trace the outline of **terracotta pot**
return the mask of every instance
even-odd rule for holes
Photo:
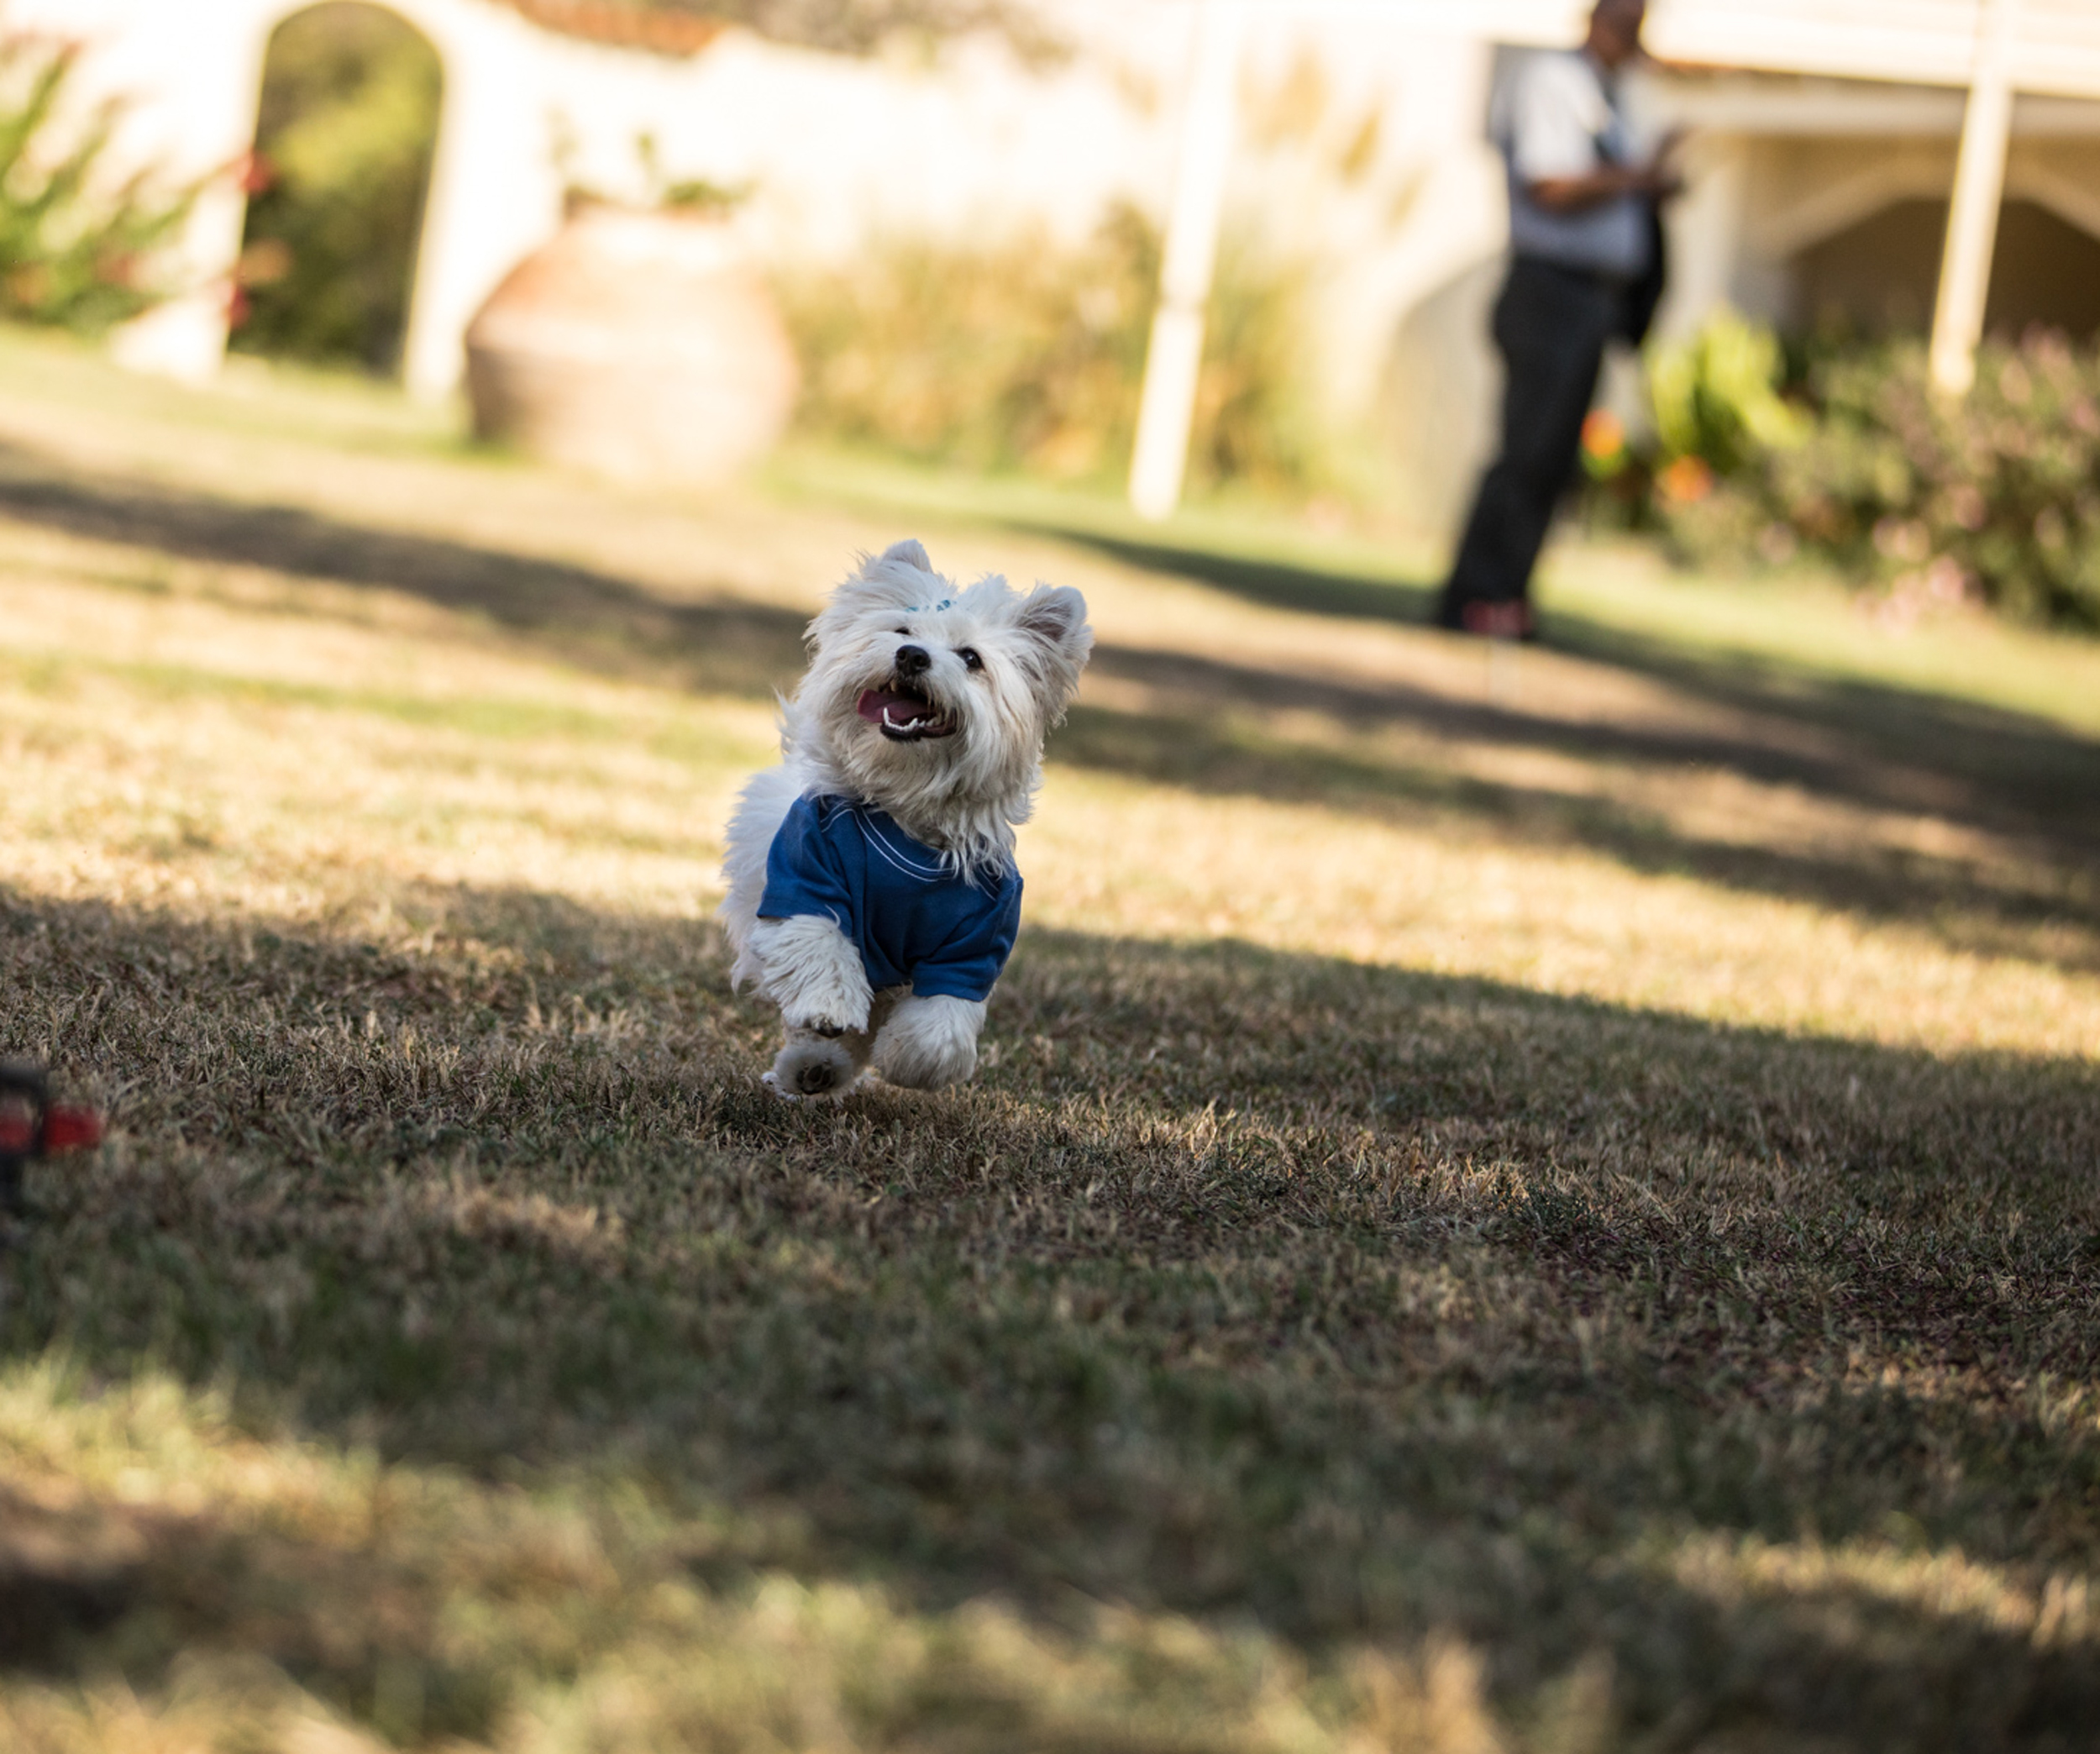
[[[720,219],[590,205],[578,209],[553,240],[515,267],[477,314],[466,333],[469,386],[477,435],[517,443],[536,455],[622,481],[704,485],[722,481],[765,453],[778,438],[793,407],[798,379],[795,354],[767,286]]]

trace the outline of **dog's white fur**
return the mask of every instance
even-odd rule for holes
[[[804,795],[848,796],[888,813],[911,838],[938,852],[948,869],[969,880],[995,882],[1014,857],[1015,828],[1028,818],[1040,784],[1042,742],[1068,707],[1092,646],[1084,599],[1076,590],[1042,586],[1023,595],[992,575],[962,589],[935,573],[921,544],[907,540],[863,563],[837,589],[806,633],[812,661],[798,690],[783,706],[781,764],[759,773],[745,787],[729,825],[725,871],[729,892],[720,911],[733,957],[732,986],[749,982],[780,1008],[788,1037],[766,1081],[785,1095],[843,1095],[871,1064],[889,1083],[938,1089],[974,1074],[984,1005],[942,995],[914,996],[907,986],[872,992],[858,950],[828,916],[759,919],[769,849],[790,806]],[[900,743],[858,714],[861,695],[895,681],[900,645],[916,645],[932,661],[914,685],[956,726],[953,735]]]

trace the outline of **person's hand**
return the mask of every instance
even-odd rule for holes
[[[1650,158],[1639,163],[1604,165],[1584,176],[1537,180],[1528,186],[1532,201],[1551,213],[1579,213],[1629,194],[1663,203],[1683,193],[1687,181],[1674,160],[1690,130],[1680,123],[1666,131]]]

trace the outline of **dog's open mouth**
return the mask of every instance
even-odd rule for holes
[[[866,691],[858,697],[858,712],[860,717],[877,725],[883,735],[895,742],[911,742],[948,737],[958,729],[955,721],[923,696],[900,684],[889,687]]]

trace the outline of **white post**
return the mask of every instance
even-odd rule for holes
[[[412,396],[439,400],[456,390],[465,373],[465,332],[485,299],[514,265],[553,235],[560,223],[560,184],[552,158],[545,67],[534,29],[515,13],[449,3],[418,6],[410,14],[437,49],[444,64],[439,129],[404,348],[403,379]]]
[[[2021,0],[1982,0],[1986,9],[1980,32],[1977,56],[1967,105],[1950,208],[1930,352],[1931,375],[1935,386],[1947,396],[1965,396],[1975,380],[1975,351],[1982,336],[2003,192],[2014,99],[2013,76]]]
[[[97,53],[108,90],[135,105],[119,138],[134,161],[156,165],[171,179],[205,178],[182,234],[168,252],[165,269],[179,294],[115,330],[108,339],[112,356],[126,368],[197,383],[210,381],[223,363],[228,334],[228,302],[244,232],[247,200],[232,171],[252,145],[271,14],[266,0],[244,0],[244,4],[210,9],[202,19],[179,9],[104,8]]]
[[[1130,481],[1130,502],[1142,517],[1158,521],[1171,516],[1181,496],[1200,369],[1205,312],[1214,273],[1226,173],[1232,144],[1236,81],[1247,14],[1247,0],[1202,0],[1197,21],[1174,190],[1164,242],[1158,302],[1152,328]]]

